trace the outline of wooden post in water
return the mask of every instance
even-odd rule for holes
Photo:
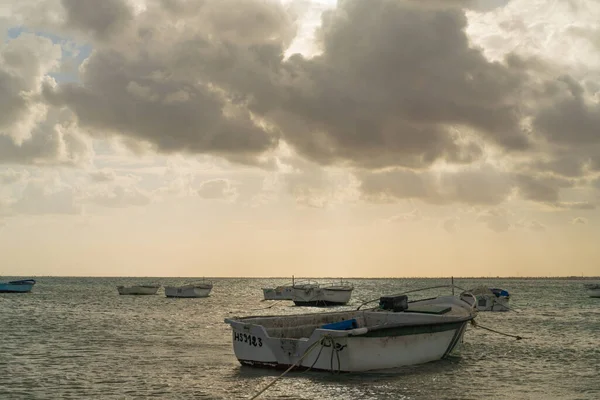
[[[294,275],[292,275],[292,287],[295,287],[294,279]]]
[[[455,295],[454,286],[454,280],[452,275],[451,279],[452,289],[452,293],[453,297]]]

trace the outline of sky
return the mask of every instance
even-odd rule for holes
[[[0,276],[266,276],[327,277],[600,276],[600,212],[600,0],[19,0],[0,4]]]

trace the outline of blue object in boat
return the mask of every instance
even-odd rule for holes
[[[497,297],[509,297],[509,293],[505,290],[496,288],[491,288],[492,293]]]
[[[0,282],[0,293],[26,293],[31,291],[33,286],[35,285],[36,281],[32,279],[28,279],[26,280],[21,280],[6,282]]]
[[[321,327],[322,329],[335,330],[349,330],[353,329],[358,328],[358,324],[356,320],[357,319],[349,319],[351,320],[346,320],[334,323],[322,325]]]

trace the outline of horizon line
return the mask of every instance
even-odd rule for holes
[[[359,277],[337,277],[327,276],[319,277],[311,276],[293,277],[294,280],[311,279],[328,279],[332,280],[367,279],[379,280],[388,279],[572,279],[576,280],[587,279],[600,279],[600,276],[573,275],[541,276],[501,276],[439,276],[435,277],[419,276],[398,276],[376,277],[365,276]],[[0,277],[23,277],[28,276],[34,278],[151,278],[174,279],[268,279],[292,279],[293,276],[151,276],[129,275],[114,276],[92,275],[14,275],[2,274]]]

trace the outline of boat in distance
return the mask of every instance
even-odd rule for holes
[[[587,290],[589,297],[594,298],[600,298],[600,284],[586,284],[584,285]]]
[[[307,306],[320,307],[340,305],[345,305],[350,301],[351,295],[354,288],[353,284],[349,282],[341,281],[315,287],[307,287],[303,288],[297,287],[292,287],[292,300],[296,306]]]
[[[500,312],[511,311],[508,305],[510,300],[510,295],[507,290],[482,286],[481,286],[465,292],[460,295],[465,295],[469,297],[472,295],[476,297],[478,311],[487,311]]]
[[[35,280],[31,279],[27,279],[23,280],[18,280],[6,282],[0,282],[0,293],[29,293],[32,289],[36,282]]]
[[[122,286],[117,286],[118,291],[120,295],[156,295],[161,285],[155,284],[151,285],[142,285]]]
[[[292,296],[294,288],[305,289],[312,288],[316,288],[320,286],[316,281],[310,280],[306,280],[296,281],[292,275],[292,282],[287,284],[278,286],[274,288],[263,288],[263,294],[264,300],[292,300]]]
[[[165,296],[171,298],[197,298],[208,297],[213,287],[213,284],[209,282],[201,282],[197,283],[192,283],[180,286],[164,286]]]

